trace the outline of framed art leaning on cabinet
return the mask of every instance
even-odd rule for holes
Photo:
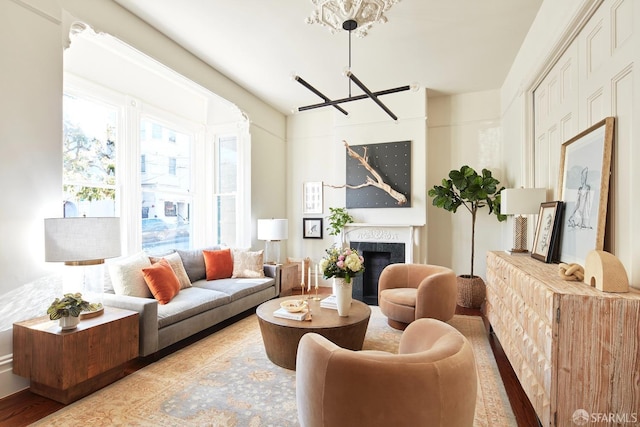
[[[552,202],[546,202],[541,204],[536,227],[533,245],[531,252],[532,257],[546,263],[554,261],[554,254],[557,244],[559,232],[559,227],[561,220],[563,203],[560,201],[554,201]]]
[[[589,251],[603,249],[612,154],[615,118],[607,117],[563,144],[561,149],[559,198],[563,201],[565,206],[561,227],[559,257],[561,262],[583,264]]]

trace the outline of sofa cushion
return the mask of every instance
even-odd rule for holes
[[[244,297],[268,288],[273,285],[275,281],[273,278],[266,277],[264,278],[234,278],[222,279],[211,281],[207,281],[203,280],[195,282],[192,284],[194,288],[200,288],[206,290],[217,291],[221,292],[230,297],[233,302]]]
[[[188,276],[180,256],[177,252],[173,252],[162,257],[155,257],[151,256],[149,257],[152,264],[164,259],[169,263],[179,281],[180,285],[180,289],[185,289],[191,287],[191,282]]]
[[[233,272],[233,261],[230,249],[223,249],[219,250],[203,250],[203,253],[206,271],[206,280],[212,280],[230,278]]]
[[[152,295],[143,277],[142,269],[150,266],[151,263],[147,255],[142,251],[133,255],[119,259],[113,260],[108,264],[111,281],[116,294],[147,298],[151,298]]]
[[[172,267],[166,259],[162,259],[148,267],[142,269],[144,279],[155,299],[158,300],[159,304],[168,304],[180,291],[180,283]]]
[[[231,297],[224,293],[211,290],[202,289],[194,286],[190,288],[182,290],[172,299],[170,303],[163,305],[158,305],[158,327],[159,329],[178,322],[201,313],[229,303],[231,302]]]
[[[198,249],[196,250],[176,250],[176,251],[182,259],[183,265],[191,283],[206,278],[206,271],[202,249]],[[218,246],[214,246],[204,249],[208,250],[216,250],[221,248]]]
[[[263,261],[263,250],[255,251],[233,250],[233,269],[232,278],[264,278]]]

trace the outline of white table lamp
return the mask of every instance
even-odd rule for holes
[[[93,303],[101,303],[102,299],[104,272],[102,266],[105,259],[119,256],[121,252],[120,229],[120,219],[116,217],[74,217],[70,218],[45,218],[45,262],[63,262],[68,266],[74,266],[65,270],[65,279],[63,283],[63,293],[74,292],[81,292],[86,300]]]
[[[280,241],[288,239],[288,219],[259,219],[257,229],[257,239],[266,241],[265,246],[265,255],[264,257],[265,263],[280,263]]]
[[[501,195],[501,206],[500,213],[506,215],[515,215],[514,222],[514,240],[512,252],[522,253],[528,252],[527,245],[527,219],[526,215],[539,213],[540,204],[546,201],[546,189],[542,188],[515,188],[502,190]]]

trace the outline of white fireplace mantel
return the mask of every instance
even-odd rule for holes
[[[359,223],[350,223],[344,226],[346,241],[392,243],[404,243],[405,247],[405,263],[414,263],[414,258],[413,252],[414,246],[414,234],[419,228],[424,226],[424,224],[381,224]]]

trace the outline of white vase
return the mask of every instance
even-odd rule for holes
[[[59,319],[59,326],[60,326],[62,330],[71,330],[76,328],[79,323],[80,320],[79,316],[64,316]]]
[[[334,276],[333,280],[334,294],[336,295],[336,299],[337,309],[339,316],[344,317],[348,316],[352,300],[352,283],[346,283],[345,278],[335,278]]]

